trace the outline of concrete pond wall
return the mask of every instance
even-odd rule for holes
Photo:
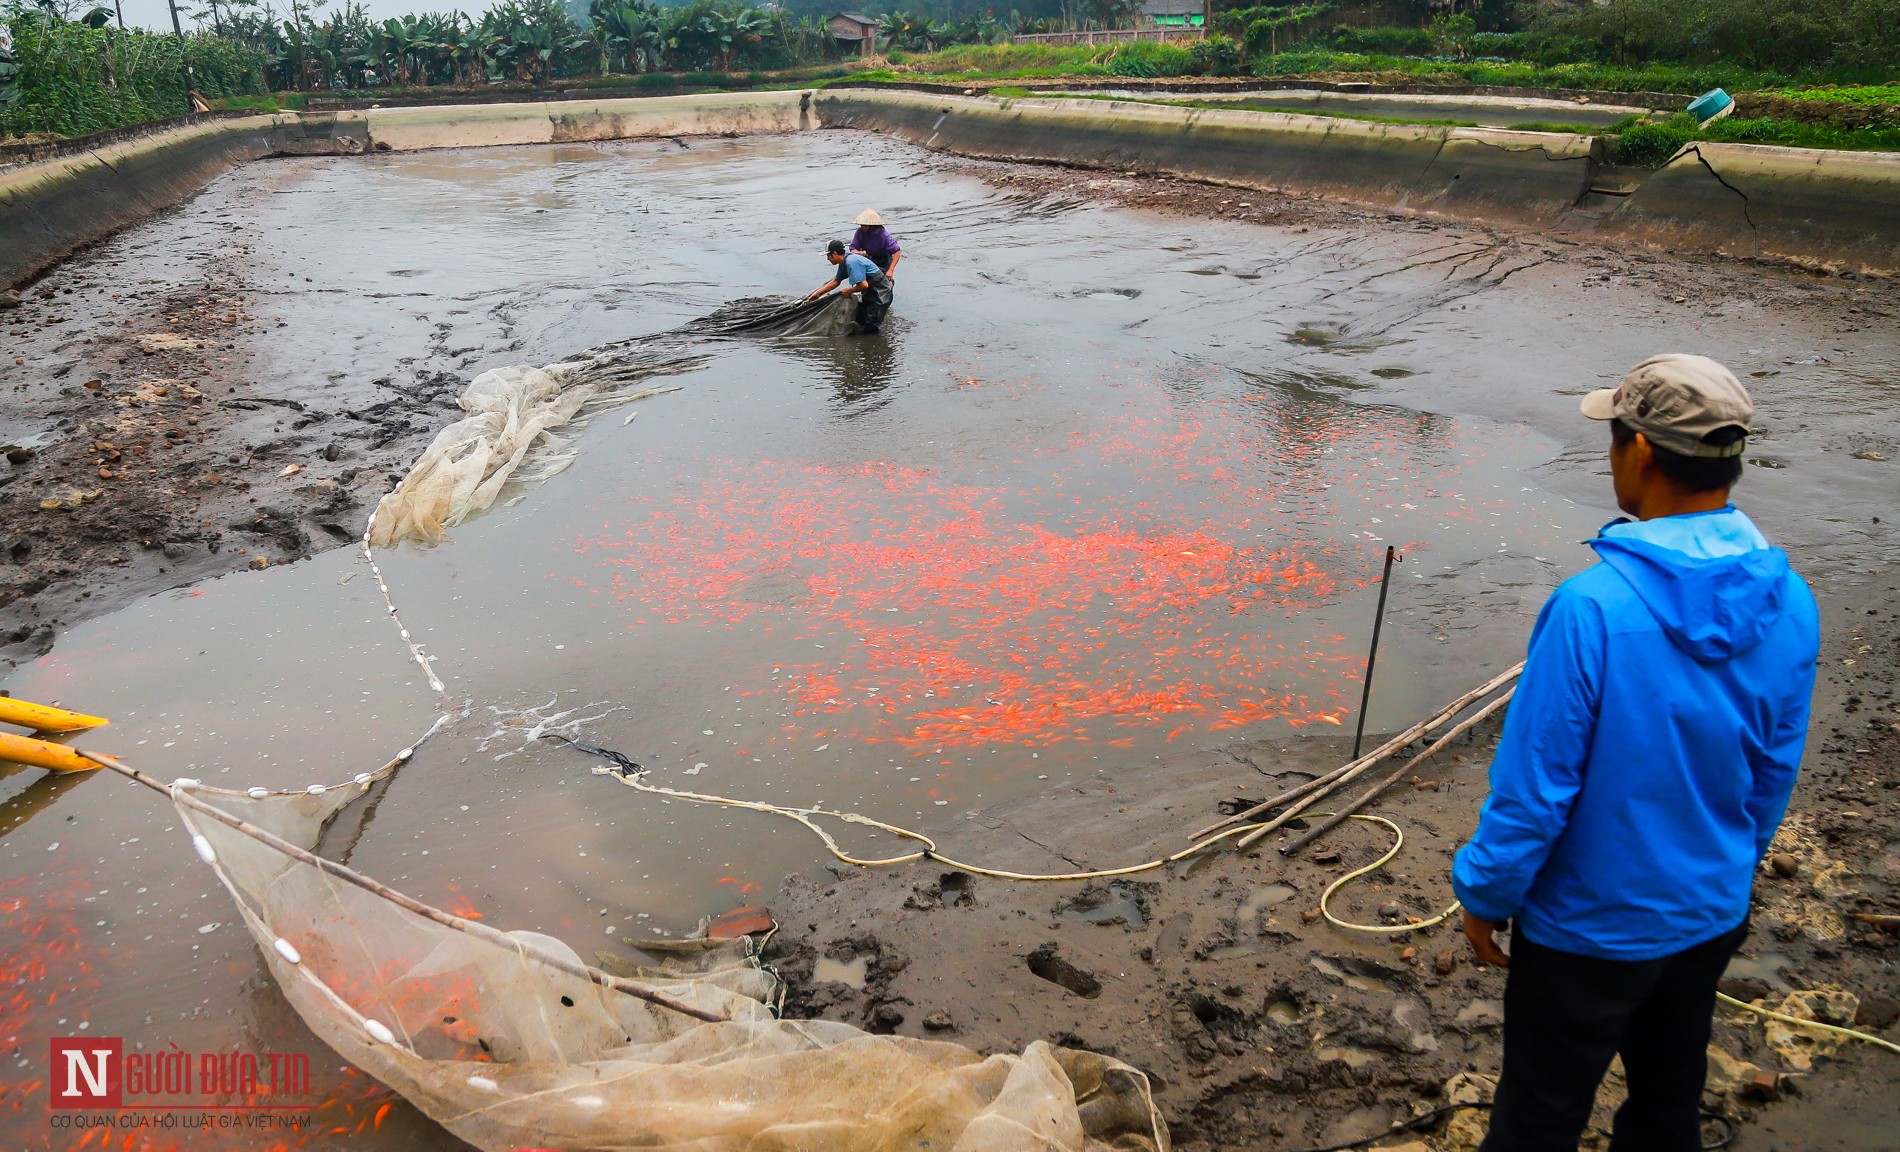
[[[1126,172],[1160,173],[1257,189],[1316,193],[1374,208],[1576,235],[1683,253],[1770,258],[1883,272],[1900,271],[1900,154],[1832,152],[1721,144],[1690,145],[1655,174],[1607,171],[1605,143],[1596,136],[1374,122],[1280,112],[1195,108],[1106,100],[1051,98],[1013,99],[855,88],[843,89],[396,108],[200,119],[55,147],[0,151],[0,288],[24,282],[76,250],[185,198],[232,165],[273,156],[691,136],[731,136],[836,128],[878,131],[952,154]]]
[[[11,287],[66,257],[77,248],[143,219],[190,195],[232,165],[272,154],[271,137],[279,118],[268,115],[168,125],[146,134],[116,135],[91,147],[59,150],[52,156],[0,168],[0,288]]]
[[[1001,99],[849,90],[819,95],[815,103],[824,125],[872,129],[961,155],[1137,172],[1156,172],[1264,189],[1319,192],[1359,204],[1525,225],[1546,224],[1576,202],[1586,190],[1602,145],[1595,137],[1476,128],[1383,123],[1278,112],[1209,109],[1092,99]]]

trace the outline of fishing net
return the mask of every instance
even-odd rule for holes
[[[200,852],[228,888],[276,981],[311,1030],[353,1065],[378,1078],[461,1139],[483,1149],[847,1152],[934,1148],[962,1152],[1167,1151],[1168,1137],[1141,1072],[1099,1055],[1034,1042],[1023,1054],[985,1056],[951,1043],[865,1033],[840,1022],[779,1020],[771,1010],[778,979],[761,965],[749,938],[647,944],[615,960],[618,977],[588,966],[562,941],[532,932],[504,932],[427,908],[311,854],[327,823],[402,760],[341,787],[294,792],[238,792],[179,781],[169,791]]]
[[[815,300],[792,297],[754,297],[733,301],[717,311],[682,328],[680,332],[700,335],[803,336],[838,337],[856,333],[856,301],[837,295],[828,295]]]
[[[693,352],[694,339],[741,336],[842,336],[855,330],[853,301],[829,295],[813,302],[794,297],[765,297],[737,300],[712,314],[672,331],[589,349],[572,360],[542,367],[519,365],[494,368],[474,378],[457,401],[465,416],[438,433],[397,487],[378,502],[369,529],[372,544],[385,547],[401,541],[442,542],[450,528],[493,506],[511,486],[543,480],[565,469],[575,458],[570,446],[591,415],[672,390],[644,385],[647,380],[694,370],[704,365],[705,355]]]

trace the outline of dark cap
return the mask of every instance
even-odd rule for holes
[[[1581,402],[1582,415],[1597,420],[1619,420],[1631,430],[1643,433],[1652,444],[1689,457],[1720,458],[1741,455],[1754,413],[1751,397],[1734,375],[1726,368],[1708,357],[1684,354],[1663,354],[1647,359],[1631,370],[1616,389],[1601,389],[1587,394]],[[1726,427],[1738,427],[1745,436],[1723,443],[1710,443],[1705,437]]]
[[[846,246],[842,240],[832,239],[827,246],[827,255],[844,255],[847,251]]]

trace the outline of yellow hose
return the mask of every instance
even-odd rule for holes
[[[1777,1021],[1809,1030],[1835,1035],[1875,1045],[1900,1054],[1900,1045],[1868,1033],[1776,1012],[1718,992],[1717,999],[1721,1003]]]
[[[1063,873],[1025,873],[972,864],[946,856],[927,835],[857,813],[814,808],[795,808],[675,789],[647,783],[640,775],[605,763],[592,769],[596,775],[612,776],[640,791],[686,802],[747,809],[792,819],[814,833],[837,860],[859,867],[885,867],[915,862],[926,858],[968,873],[1009,881],[1048,882],[1106,879],[1141,873],[1176,863],[1228,839],[1240,837],[1262,826],[1256,823],[1233,826],[1217,832],[1174,854],[1140,863],[1111,868]],[[1443,922],[1461,909],[1459,903],[1429,919],[1401,925],[1359,925],[1338,919],[1328,909],[1329,900],[1346,884],[1381,868],[1397,855],[1404,843],[1404,834],[1396,823],[1379,816],[1352,814],[1351,819],[1382,825],[1394,834],[1393,846],[1377,860],[1334,881],[1320,897],[1320,911],[1327,921],[1342,929],[1389,935],[1421,930]],[[895,856],[872,859],[857,858],[845,851],[813,817],[824,817],[875,828],[922,845],[918,850]],[[1323,811],[1306,815],[1327,817],[1335,814]]]
[[[1329,899],[1348,883],[1383,867],[1398,854],[1404,843],[1404,834],[1397,824],[1383,817],[1354,814],[1352,819],[1383,825],[1393,833],[1395,841],[1385,854],[1372,863],[1349,873],[1335,881],[1324,890],[1320,899],[1319,909],[1323,917],[1338,928],[1374,934],[1393,935],[1429,928],[1445,921],[1462,910],[1461,904],[1455,901],[1443,912],[1424,920],[1398,925],[1362,925],[1343,921],[1332,915],[1328,907]],[[1327,816],[1331,813],[1317,813],[1313,815]]]
[[[816,808],[801,809],[668,788],[647,783],[637,774],[604,763],[592,769],[596,775],[610,775],[639,791],[692,803],[741,808],[791,819],[814,833],[837,860],[858,867],[886,867],[928,859],[968,873],[1009,881],[1045,882],[1105,879],[1142,873],[1180,861],[1228,839],[1240,837],[1264,825],[1258,823],[1239,825],[1221,830],[1170,856],[1114,868],[1052,874],[1024,873],[970,864],[944,855],[929,836],[861,814]],[[1353,813],[1350,819],[1381,825],[1393,834],[1393,844],[1380,858],[1331,882],[1321,894],[1318,911],[1329,924],[1344,930],[1388,936],[1424,930],[1447,921],[1463,910],[1456,900],[1442,912],[1422,920],[1394,925],[1355,924],[1335,916],[1328,907],[1332,898],[1348,884],[1384,867],[1401,852],[1406,839],[1399,825],[1384,817]],[[918,850],[900,855],[873,859],[857,858],[845,851],[813,817],[824,817],[875,828],[922,845]],[[1799,1027],[1870,1043],[1900,1054],[1900,1045],[1870,1034],[1776,1012],[1718,993],[1718,1000],[1733,1007]],[[1303,816],[1328,817],[1334,813],[1314,811]]]

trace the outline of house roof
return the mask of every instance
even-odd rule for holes
[[[1166,15],[1186,15],[1201,14],[1205,11],[1204,0],[1142,0],[1141,9],[1142,14],[1151,16]]]
[[[863,14],[854,12],[840,12],[835,14],[829,19],[844,19],[867,25],[875,25],[877,21]]]

